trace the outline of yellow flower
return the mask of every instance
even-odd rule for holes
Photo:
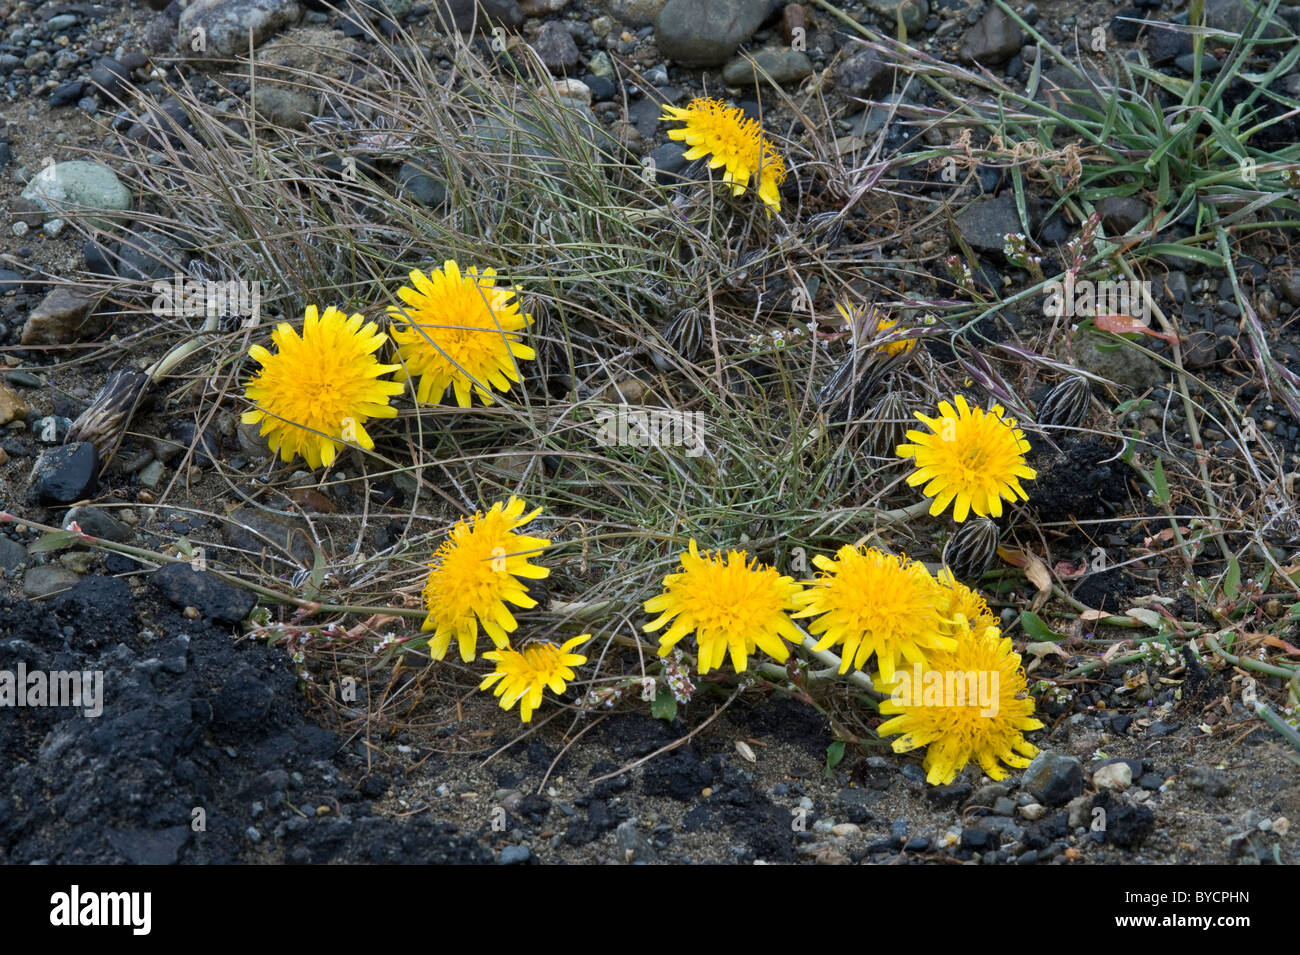
[[[892,696],[880,704],[880,713],[893,717],[877,727],[881,736],[902,734],[891,743],[894,751],[900,753],[928,746],[923,764],[929,784],[938,785],[950,784],[964,767],[974,760],[992,780],[1002,779],[1008,774],[1001,764],[1024,769],[1039,750],[1025,739],[1023,733],[1042,728],[1043,724],[1033,717],[1034,701],[1027,697],[1026,680],[1009,638],[1003,638],[995,625],[972,633],[964,622],[954,650],[927,653],[925,664],[886,679],[883,674],[875,681],[877,689]]]
[[[428,613],[421,630],[434,632],[428,647],[433,658],[443,660],[453,636],[457,639],[463,661],[475,660],[479,624],[498,648],[508,646],[509,634],[519,626],[505,602],[527,609],[536,606],[537,601],[527,595],[527,588],[518,578],[543,579],[549,575],[550,569],[528,563],[528,556],[550,545],[550,540],[513,533],[540,513],[540,507],[524,515],[525,502],[514,495],[506,502],[495,502],[487,513],[477,512],[472,519],[458,521],[434,556],[423,594]]]
[[[711,98],[696,98],[685,108],[664,105],[661,120],[683,122],[686,128],[671,130],[668,134],[670,139],[681,141],[691,147],[683,156],[688,162],[709,155],[711,168],[725,167],[723,181],[731,186],[733,195],[743,194],[751,177],[755,180],[760,198],[772,211],[780,211],[779,187],[787,176],[784,161],[755,119],[745,117],[743,111]]]
[[[532,322],[531,316],[520,311],[513,289],[496,287],[495,270],[487,267],[480,276],[476,267],[470,267],[463,276],[455,260],[446,260],[442,269],[427,276],[418,270],[410,272],[412,287],[404,286],[397,293],[407,307],[389,307],[388,313],[396,322],[392,335],[404,364],[405,381],[418,377],[417,401],[436,404],[451,385],[460,408],[470,407],[472,391],[487,405],[494,403],[491,387],[503,393],[520,380],[516,359],[534,359],[534,349],[522,343],[520,332]]]
[[[534,642],[525,646],[521,652],[508,647],[486,652],[484,658],[496,662],[496,669],[481,682],[479,689],[486,690],[496,683],[494,694],[500,698],[500,708],[508,710],[518,701],[522,723],[530,722],[533,713],[540,705],[546,686],[558,695],[565,691],[566,683],[575,677],[572,667],[584,664],[587,660],[586,656],[568,652],[590,638],[589,632],[570,640],[558,647],[550,642]]]
[[[855,339],[868,341],[883,337],[898,326],[898,320],[885,317],[870,306],[863,307],[847,306],[837,303],[836,307],[845,320]],[[911,351],[915,347],[916,339],[908,338],[882,344],[879,349],[891,357]]]
[[[977,635],[986,629],[998,626],[998,620],[992,613],[983,597],[975,590],[957,580],[946,566],[936,575],[939,588],[941,613],[945,620],[944,631],[951,636],[960,626],[968,626]]]
[[[954,640],[942,634],[943,618],[938,608],[939,590],[924,565],[871,548],[856,548],[847,544],[839,549],[834,560],[819,554],[813,563],[824,572],[794,600],[804,607],[794,618],[819,616],[808,628],[812,636],[823,635],[814,649],[823,650],[842,644],[840,673],[862,668],[873,653],[885,678],[890,680],[900,659],[910,664],[924,661],[929,651],[953,648]]]
[[[900,444],[895,452],[901,457],[913,457],[917,469],[906,481],[911,486],[926,484],[921,493],[934,498],[929,514],[939,516],[955,499],[953,519],[962,523],[971,511],[981,516],[1001,517],[1002,501],[1029,500],[1018,479],[1034,479],[1037,472],[1025,465],[1025,455],[1031,448],[1014,419],[1004,417],[1004,410],[999,404],[989,411],[969,407],[964,395],[955,395],[956,409],[947,400],[939,403],[940,417],[934,419],[915,411],[915,416],[932,428],[933,434],[909,430],[906,435],[914,444]]]
[[[381,364],[374,353],[388,340],[374,322],[365,322],[363,314],[346,315],[332,305],[320,316],[315,305],[307,307],[301,339],[289,323],[281,322],[271,334],[276,353],[256,344],[248,352],[262,367],[246,385],[245,395],[256,407],[242,414],[243,424],[261,423],[260,434],[269,438],[269,447],[287,463],[300,454],[312,469],[331,465],[345,442],[370,450],[375,444],[363,425],[368,418],[394,418],[398,411],[389,405],[390,397],[403,391],[402,384],[381,378],[398,366]]]
[[[694,630],[698,647],[698,672],[703,674],[721,666],[728,650],[734,670],[738,673],[746,671],[748,655],[760,649],[779,662],[785,662],[790,654],[782,638],[798,642],[804,638],[787,615],[801,586],[790,577],[780,575],[775,569],[748,559],[745,551],[730,550],[725,557],[699,553],[695,539],[690,539],[688,552],[681,555],[681,572],[664,577],[664,592],[644,603],[645,612],[661,616],[643,627],[644,632],[655,632],[672,620],[672,626],[660,638],[659,657],[666,657],[682,638]]]

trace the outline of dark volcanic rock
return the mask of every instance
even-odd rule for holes
[[[150,575],[149,582],[174,604],[180,607],[196,606],[206,617],[218,623],[235,624],[248,616],[256,602],[254,594],[227,583],[211,573],[199,570],[186,563],[166,564]]]
[[[31,500],[43,505],[70,504],[88,496],[96,484],[96,453],[93,445],[87,442],[60,446],[43,450],[35,463],[31,474],[28,495]]]

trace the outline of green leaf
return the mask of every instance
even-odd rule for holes
[[[1152,471],[1153,488],[1155,493],[1155,502],[1162,506],[1169,503],[1171,498],[1161,458],[1157,458]]]
[[[29,553],[43,553],[58,550],[72,545],[80,540],[80,535],[73,531],[57,531],[47,533],[26,548]]]
[[[1240,590],[1241,570],[1239,563],[1235,557],[1229,557],[1228,566],[1223,583],[1223,590],[1226,597],[1230,600],[1235,600]]]
[[[827,747],[826,756],[826,773],[827,777],[831,776],[834,769],[843,759],[846,747],[846,743],[841,740],[835,740]]]
[[[1223,268],[1225,264],[1224,259],[1219,255],[1211,251],[1197,247],[1173,243],[1157,243],[1146,248],[1145,253],[1151,256],[1163,256],[1188,259],[1212,267]]]
[[[1037,642],[1058,642],[1065,637],[1052,631],[1042,619],[1036,613],[1029,611],[1022,611],[1020,617],[1021,625],[1027,636]]]
[[[670,722],[676,718],[678,706],[676,699],[671,690],[666,687],[660,687],[654,700],[651,704],[651,713],[652,717]]]

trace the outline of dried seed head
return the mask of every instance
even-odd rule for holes
[[[695,361],[703,352],[707,334],[707,322],[699,308],[689,307],[680,311],[665,330],[665,338],[677,351],[680,356],[689,361]]]
[[[1089,408],[1090,396],[1090,387],[1087,379],[1080,376],[1071,376],[1054,386],[1038,404],[1036,417],[1039,425],[1043,427],[1066,428],[1077,427],[1085,418]]]
[[[911,416],[907,403],[901,393],[891,390],[879,399],[872,407],[867,415],[870,428],[867,448],[874,457],[891,458],[896,457],[896,448],[906,440],[906,432]]]
[[[807,231],[807,237],[810,244],[819,247],[833,248],[838,244],[842,234],[844,220],[841,211],[831,210],[811,216],[804,224]]]
[[[945,546],[943,553],[943,562],[953,573],[958,580],[968,582],[978,579],[991,564],[999,542],[999,530],[992,520],[982,517],[974,517],[961,524]]]
[[[147,375],[139,371],[129,368],[116,371],[109,376],[90,404],[72,424],[65,439],[65,444],[89,442],[94,445],[101,468],[106,466],[125,432],[136,409],[143,402],[152,383]]]

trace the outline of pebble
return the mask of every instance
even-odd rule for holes
[[[506,846],[500,852],[498,859],[498,863],[502,865],[514,865],[527,863],[532,857],[530,848],[526,846]]]
[[[1075,757],[1043,751],[1036,756],[1025,771],[1021,786],[1037,797],[1044,804],[1050,806],[1064,805],[1082,792],[1084,779],[1081,762]]]
[[[298,22],[302,14],[302,9],[297,0],[196,0],[181,10],[178,27],[172,27],[172,43],[178,34],[183,37],[192,37],[196,29],[203,29],[206,39],[206,54],[225,57],[231,57],[239,53],[247,54],[251,34],[252,45],[256,47],[285,27]]]
[[[531,45],[543,64],[553,75],[562,75],[572,71],[578,62],[579,50],[571,34],[560,21],[549,21],[542,26]]]
[[[1047,811],[1046,807],[1041,804],[1034,802],[1021,806],[1019,810],[1022,817],[1030,821],[1036,821],[1044,817]]]
[[[655,35],[659,51],[670,60],[687,67],[714,67],[722,65],[735,53],[737,47],[751,37],[766,17],[768,6],[767,0],[668,0],[656,18]]]
[[[88,496],[96,483],[96,454],[93,446],[87,441],[43,450],[33,466],[30,478],[28,495],[33,500],[42,505],[61,504],[70,504]]]
[[[981,19],[966,32],[962,39],[959,55],[962,62],[995,65],[1005,62],[1019,50],[1023,40],[1018,24],[998,7],[990,6]]]
[[[782,85],[795,83],[812,74],[814,67],[806,53],[783,47],[765,47],[748,55],[736,58],[727,63],[723,70],[723,81],[730,86],[756,86],[772,81]]]
[[[69,589],[78,583],[80,576],[73,571],[58,565],[43,565],[29,568],[23,576],[23,591],[26,596],[40,598]]]
[[[1107,789],[1115,791],[1121,791],[1129,788],[1133,780],[1133,771],[1126,762],[1115,762],[1102,767],[1095,771],[1093,775],[1093,784],[1099,789]]]

